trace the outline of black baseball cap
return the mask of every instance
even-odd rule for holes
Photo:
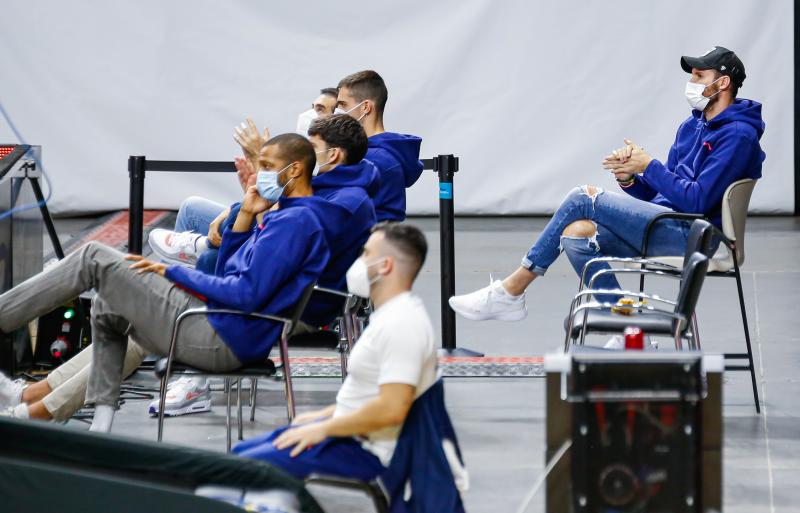
[[[746,77],[744,65],[735,53],[732,51],[720,46],[716,46],[698,58],[686,56],[681,57],[681,67],[686,73],[691,73],[693,68],[702,70],[713,69],[724,75],[728,75],[737,87],[741,87]]]

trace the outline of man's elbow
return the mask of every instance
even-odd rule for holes
[[[402,425],[407,417],[408,409],[403,409],[397,408],[386,411],[383,419],[387,427],[391,426],[395,426]]]
[[[387,405],[383,409],[381,419],[383,426],[381,427],[392,427],[401,425],[404,423],[410,409],[411,404],[404,401]]]

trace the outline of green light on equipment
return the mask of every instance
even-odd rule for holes
[[[75,311],[72,309],[66,309],[63,315],[64,319],[70,319],[75,316]]]

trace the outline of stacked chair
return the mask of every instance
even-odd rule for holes
[[[638,325],[648,334],[674,337],[676,349],[682,349],[684,339],[692,349],[699,349],[699,340],[694,312],[709,263],[710,243],[713,227],[706,221],[696,219],[691,228],[687,243],[685,263],[680,274],[673,273],[671,269],[656,262],[641,258],[624,258],[606,257],[589,260],[584,269],[580,288],[573,300],[566,321],[565,351],[574,341],[583,344],[587,333],[621,333],[627,325]],[[661,276],[681,281],[677,299],[674,301],[646,293],[623,290],[594,290],[593,285],[597,278],[608,273],[619,274],[633,274]],[[629,307],[626,315],[614,312],[618,309],[617,303],[582,302],[591,294],[627,296],[635,297],[639,300]],[[613,268],[603,269],[594,274],[583,288],[587,269],[595,263],[608,263],[637,264],[640,268]],[[668,305],[667,309],[654,309],[647,301]]]

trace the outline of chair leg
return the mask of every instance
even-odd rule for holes
[[[347,378],[347,369],[349,352],[355,343],[354,328],[353,324],[354,320],[348,311],[340,320],[340,342],[339,346],[341,375],[342,383]]]
[[[237,416],[238,438],[239,442],[243,440],[243,424],[242,415],[243,411],[242,402],[242,378],[240,377],[237,381]]]
[[[742,319],[744,331],[747,350],[747,354],[755,404],[756,411],[760,414],[760,403],[756,378],[749,331],[740,273],[739,267],[734,255],[735,275]]]
[[[166,398],[166,391],[169,374],[165,373],[165,375],[161,378],[160,387],[159,412],[158,410],[158,426],[157,441],[161,443],[163,434],[164,414]]]
[[[226,377],[225,380],[226,402],[226,452],[229,453],[231,452],[231,390],[232,384],[230,378]]]
[[[288,351],[288,335],[284,334],[281,338],[279,343],[281,360],[283,365],[285,393],[287,404],[287,417],[290,424],[295,416],[295,400],[292,381],[289,358]]]
[[[692,333],[694,349],[699,350],[701,349],[699,330],[696,313],[693,313],[692,318],[692,326],[691,333]]]
[[[250,415],[250,421],[254,422],[255,418],[256,402],[258,382],[258,378],[251,378],[250,403],[251,408]]]

